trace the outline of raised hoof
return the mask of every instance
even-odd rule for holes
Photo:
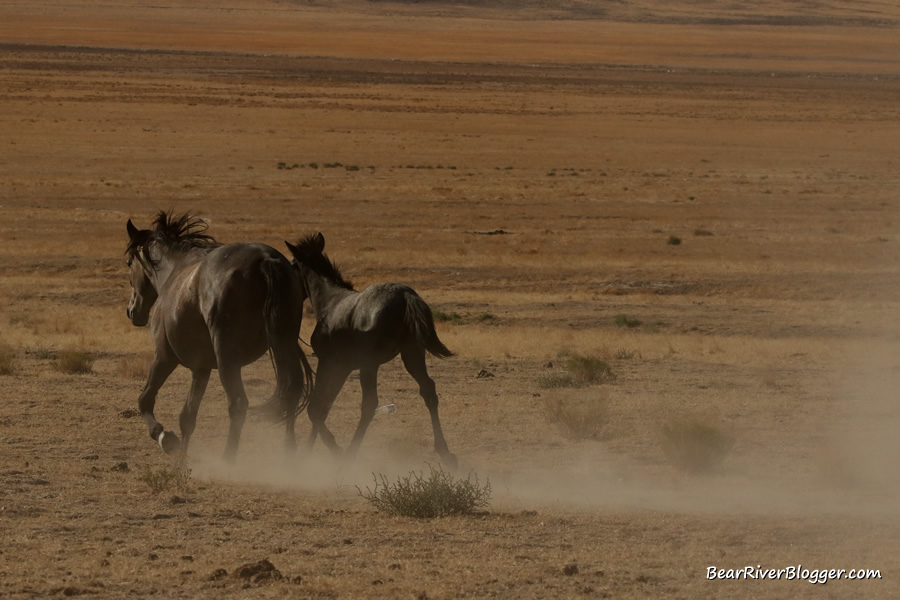
[[[161,432],[157,440],[157,441],[162,450],[167,454],[175,454],[180,450],[181,446],[180,440],[174,432],[170,431]]]

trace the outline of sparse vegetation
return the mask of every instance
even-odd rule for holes
[[[642,321],[636,318],[629,317],[629,316],[624,314],[620,314],[615,317],[615,322],[616,326],[621,327],[636,328],[642,325]]]
[[[597,357],[574,353],[567,355],[565,364],[566,374],[556,373],[541,377],[538,381],[539,386],[545,389],[576,387],[606,383],[616,380],[616,376],[609,364],[605,361]]]
[[[421,518],[435,518],[453,515],[465,515],[487,507],[491,494],[490,482],[480,483],[477,475],[471,474],[465,479],[455,479],[451,474],[439,467],[436,469],[429,464],[429,475],[419,472],[412,472],[407,476],[398,477],[396,482],[390,483],[384,475],[374,475],[374,490],[368,487],[364,490],[357,488],[359,494],[378,510],[391,515]]]
[[[587,439],[595,440],[599,438],[600,434],[608,419],[606,404],[602,399],[591,398],[580,401],[568,401],[558,398],[546,399],[544,403],[545,413],[548,421],[559,426],[569,438],[578,440]]]
[[[666,456],[672,464],[684,471],[697,474],[709,472],[717,467],[729,454],[734,444],[734,438],[714,426],[696,419],[672,420],[662,427],[662,447]]]
[[[58,353],[56,359],[53,364],[55,369],[60,372],[70,374],[86,374],[92,372],[94,360],[88,353],[76,350],[63,350]]]
[[[437,309],[432,309],[432,315],[435,322],[449,323],[453,325],[461,325],[464,321],[463,317],[458,312],[447,312]]]
[[[15,372],[16,364],[16,356],[14,352],[11,348],[4,346],[0,346],[0,375],[10,375]]]
[[[670,235],[667,241],[667,244],[675,246],[679,245],[683,242],[682,241],[680,237],[674,235]]]
[[[146,466],[140,475],[138,476],[141,481],[147,484],[154,493],[158,494],[167,490],[173,487],[179,491],[184,491],[187,487],[189,483],[191,475],[191,470],[186,468],[164,466],[156,468]]]
[[[122,376],[133,379],[145,379],[148,375],[150,365],[152,361],[152,353],[140,353],[123,357],[119,360],[117,370]]]

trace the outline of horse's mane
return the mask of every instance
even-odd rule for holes
[[[318,234],[308,234],[297,241],[292,250],[295,259],[319,275],[331,281],[341,287],[350,290],[354,289],[352,282],[344,278],[337,266],[324,252],[319,245]]]
[[[150,241],[155,241],[171,249],[185,252],[195,249],[209,250],[220,246],[213,236],[206,233],[208,226],[207,222],[200,218],[187,214],[176,217],[170,212],[160,211],[154,221],[152,230],[141,230],[137,236],[129,241],[126,253],[129,257],[134,257],[141,247]]]

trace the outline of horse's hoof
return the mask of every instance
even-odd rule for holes
[[[456,470],[458,466],[458,461],[457,457],[453,454],[449,452],[440,456],[445,465],[452,470]]]
[[[167,454],[175,454],[181,449],[181,443],[177,435],[171,431],[164,431],[158,436],[157,441],[162,450]]]

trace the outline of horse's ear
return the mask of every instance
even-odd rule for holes
[[[285,244],[291,253],[291,254],[296,255],[298,252],[298,247],[294,245],[287,241],[284,241]]]
[[[127,223],[127,231],[130,239],[135,239],[139,231],[132,222],[130,218]]]
[[[325,239],[322,233],[318,232],[314,239],[316,246],[319,251],[323,251],[325,244]]]

